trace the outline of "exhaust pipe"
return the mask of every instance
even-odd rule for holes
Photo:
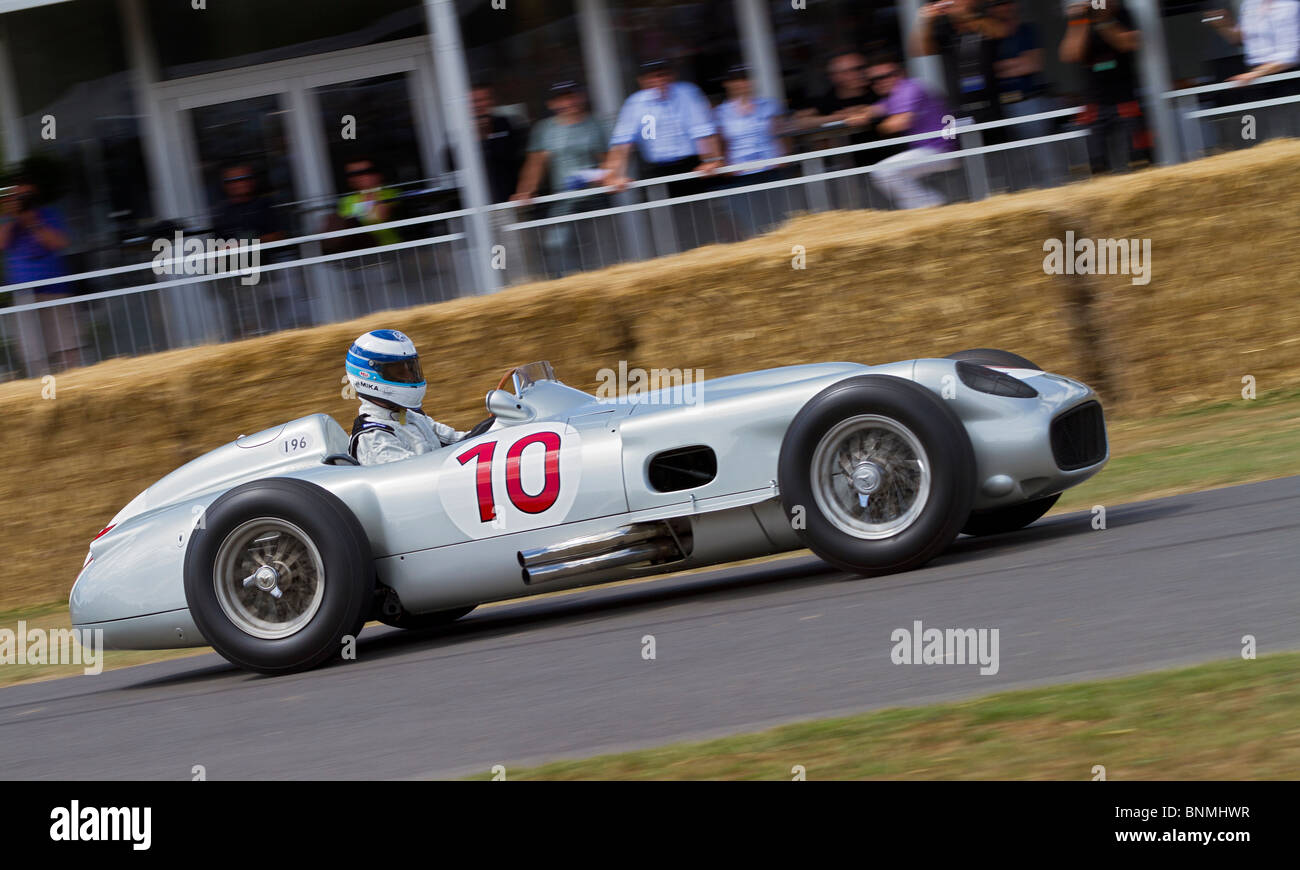
[[[602,532],[565,541],[550,546],[520,551],[517,557],[522,568],[532,565],[572,560],[607,552],[658,537],[670,537],[666,527],[656,523],[624,526],[607,532]]]
[[[557,580],[614,568],[647,565],[683,559],[689,553],[689,526],[677,531],[667,521],[624,526],[614,530],[572,539],[550,546],[517,552],[523,581],[528,584]]]
[[[568,578],[601,570],[638,565],[649,565],[659,561],[669,561],[676,553],[676,548],[671,540],[646,542],[610,552],[568,561],[543,564],[521,569],[524,583],[532,584]]]

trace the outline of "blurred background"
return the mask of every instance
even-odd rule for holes
[[[933,206],[1183,161],[1298,132],[1300,2],[1111,0],[1104,11],[1069,2],[825,0],[365,0],[221,0],[202,7],[168,0],[0,0],[0,251],[0,380],[36,376],[113,357],[236,339],[497,290],[501,287],[748,238],[805,211]],[[178,233],[184,238],[261,241],[259,280],[249,284],[214,259],[156,270],[153,260]]]

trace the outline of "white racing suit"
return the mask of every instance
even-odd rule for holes
[[[462,438],[465,434],[432,419],[419,411],[406,409],[393,411],[362,398],[358,416],[354,422],[348,452],[363,465],[379,464],[403,459],[433,451]]]

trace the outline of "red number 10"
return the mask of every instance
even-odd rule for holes
[[[559,432],[543,431],[523,437],[511,445],[506,455],[506,485],[507,495],[512,504],[522,512],[533,514],[541,513],[553,506],[558,498],[560,486],[559,455],[561,440]],[[491,472],[491,466],[497,442],[481,443],[457,457],[460,464],[476,461],[475,482],[480,522],[491,523],[496,514]],[[545,445],[543,487],[532,495],[524,490],[520,471],[521,459],[524,449],[533,444]]]

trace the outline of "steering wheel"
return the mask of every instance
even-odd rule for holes
[[[517,370],[518,366],[512,366],[507,370],[498,383],[496,389],[500,390],[504,388],[506,383]]]

